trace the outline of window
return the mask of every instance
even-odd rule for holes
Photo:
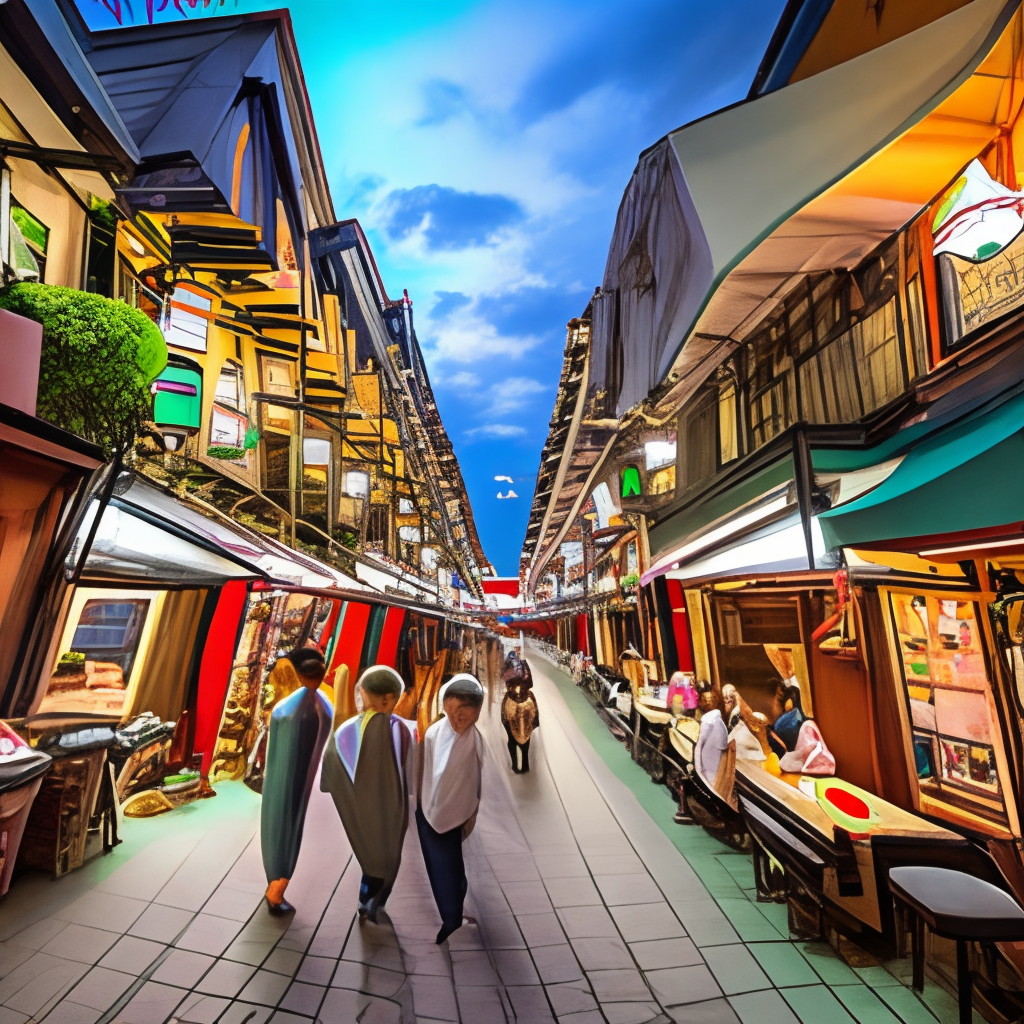
[[[718,411],[719,453],[720,465],[724,466],[739,457],[739,421],[736,379],[734,372],[726,370],[720,378],[718,392]]]
[[[179,284],[171,295],[167,327],[164,333],[167,345],[203,352],[207,350],[207,340],[212,300]]]
[[[711,477],[717,469],[715,460],[717,423],[717,397],[714,391],[704,391],[694,406],[684,411],[681,417],[679,433],[680,459],[679,470],[681,488],[685,490]]]
[[[302,514],[307,518],[311,518],[325,529],[328,516],[329,489],[331,474],[332,448],[331,441],[326,437],[307,437],[303,441]]]
[[[224,407],[244,413],[246,409],[243,368],[233,362],[227,361],[222,368],[217,382],[215,394],[215,402]]]
[[[399,513],[405,515],[415,513],[415,507],[412,500],[404,497],[399,497]]]
[[[676,460],[677,449],[675,440],[659,440],[645,442],[645,465],[648,472],[663,468],[663,467],[675,464]]]
[[[112,663],[119,667],[124,681],[128,681],[141,637],[142,630],[150,604],[150,600],[115,600],[95,599],[86,602],[72,640],[72,650],[84,654],[87,660]]]
[[[244,453],[244,448],[248,423],[246,417],[222,408],[215,405],[212,410],[210,426],[210,448],[218,446],[232,448]]]
[[[343,476],[343,491],[346,496],[364,498],[368,497],[369,493],[369,473],[361,470],[347,470]]]
[[[10,209],[10,249],[9,262],[16,279],[22,281],[44,281],[49,234],[49,229],[12,197]]]
[[[985,643],[979,620],[979,605],[961,596],[892,592],[889,596],[904,698],[907,704],[916,771],[922,793],[953,803],[967,802],[977,812],[1001,817],[1004,805],[997,758],[998,728],[994,720],[992,689],[983,652]]]
[[[293,398],[295,393],[292,378],[292,363],[287,360],[263,357],[262,361],[263,381],[263,391],[270,394]]]

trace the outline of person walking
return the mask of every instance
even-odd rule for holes
[[[320,787],[331,795],[362,873],[358,899],[358,917],[374,921],[390,895],[400,867],[403,843],[408,823],[408,779],[417,737],[415,724],[392,713],[406,689],[400,674],[392,668],[379,665],[366,669],[357,682],[364,710],[338,727],[325,747]]]
[[[299,648],[286,655],[301,685],[275,705],[270,717],[261,811],[261,849],[268,885],[265,896],[271,914],[282,915],[294,912],[294,907],[284,899],[285,890],[293,874],[299,854],[306,811],[321,754],[330,732],[334,707],[318,690],[327,671],[322,654],[315,648]]]
[[[464,923],[463,912],[467,886],[462,844],[474,827],[480,801],[483,754],[483,740],[476,726],[483,704],[484,694],[482,686],[474,676],[465,673],[454,676],[445,687],[442,700],[444,716],[427,730],[417,751],[417,805],[415,816],[420,843],[432,893],[442,920],[435,942],[441,944]]]
[[[506,660],[506,670],[502,672],[506,690],[502,703],[501,720],[506,733],[513,773],[519,774],[529,772],[529,748],[533,730],[539,727],[539,712],[532,686],[532,673],[526,660],[516,659],[514,663]]]

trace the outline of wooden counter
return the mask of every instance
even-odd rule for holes
[[[825,839],[833,841],[834,822],[816,800],[766,771],[762,762],[736,758],[737,781],[744,779],[752,786],[757,786],[791,814],[799,817]],[[879,821],[864,829],[870,835],[901,836],[939,841],[962,841],[961,836],[904,810],[869,793],[872,805],[879,814]]]

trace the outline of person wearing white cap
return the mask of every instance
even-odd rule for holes
[[[363,712],[337,727],[325,749],[320,787],[331,794],[362,874],[358,900],[359,916],[375,922],[392,889],[398,873],[408,821],[408,773],[415,744],[415,724],[392,713],[406,688],[400,674],[392,668],[378,664],[364,670],[357,684],[361,692]]]
[[[477,679],[470,674],[458,674],[446,684],[442,697],[444,716],[427,730],[417,751],[416,824],[431,889],[442,920],[436,940],[439,945],[463,924],[463,910],[467,887],[462,845],[474,826],[480,801],[483,752],[483,740],[476,726],[483,705],[484,691]]]

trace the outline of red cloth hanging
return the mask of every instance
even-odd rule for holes
[[[193,752],[202,754],[202,777],[208,776],[227,698],[240,621],[246,605],[248,594],[248,582],[241,580],[227,582],[222,588],[206,639],[201,660],[196,711],[196,721]]]
[[[385,665],[395,669],[399,643],[406,613],[405,608],[395,607],[390,607],[387,611],[376,659],[376,664]]]
[[[347,693],[343,694],[335,693],[335,702],[340,705],[344,714],[348,715],[354,712],[354,704],[353,691],[358,674],[367,627],[371,611],[371,605],[349,601],[345,606],[337,645],[333,653],[329,670],[328,681],[333,682],[335,672],[342,664],[348,667]]]
[[[588,619],[586,613],[581,613],[576,616],[575,624],[576,626],[576,647],[577,651],[581,651],[586,655],[590,655],[590,650],[588,626]]]
[[[671,612],[673,633],[677,651],[679,671],[690,672],[694,671],[694,660],[691,634],[682,584],[679,580],[670,579],[666,580]]]

